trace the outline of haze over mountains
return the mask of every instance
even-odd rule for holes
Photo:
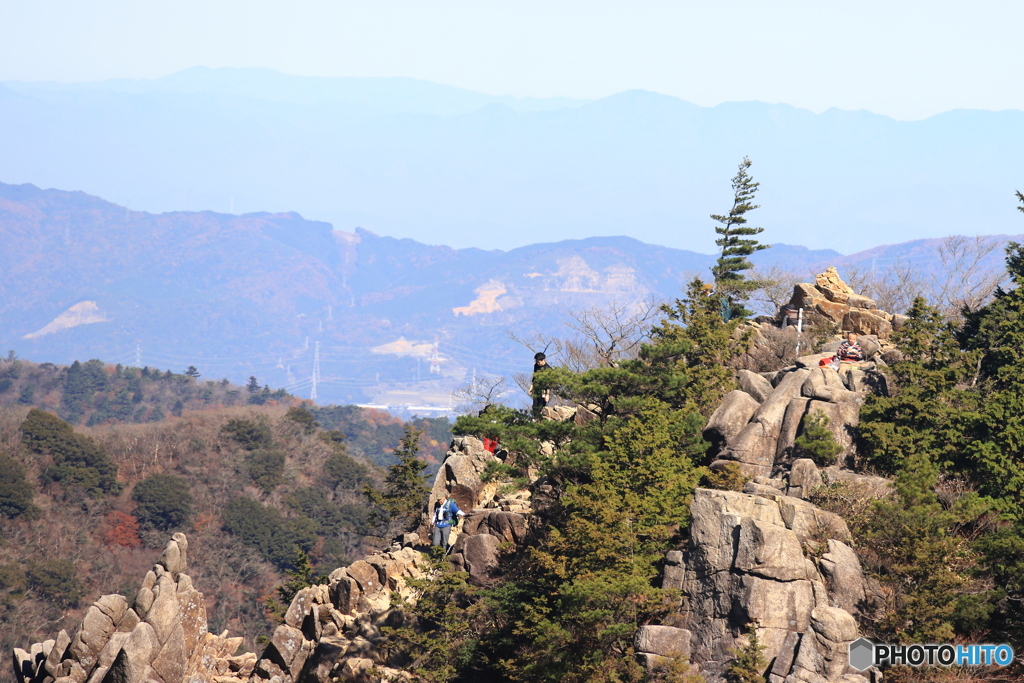
[[[207,379],[226,377],[242,383],[252,374],[273,388],[283,387],[308,398],[316,349],[319,344],[321,373],[319,402],[358,402],[402,406],[448,406],[450,390],[477,375],[505,375],[530,370],[531,352],[507,338],[509,328],[523,338],[540,332],[564,337],[567,310],[647,298],[673,299],[693,276],[706,272],[714,256],[647,244],[628,237],[602,237],[532,245],[505,252],[435,246],[358,231],[345,233],[293,213],[232,215],[209,212],[152,214],[128,209],[83,193],[0,184],[0,350],[12,349],[31,360],[64,363],[92,358],[182,371],[194,364]],[[922,271],[939,267],[936,239],[875,248],[853,256],[778,244],[755,255],[760,266],[778,265],[802,275],[829,265],[884,268],[909,257]],[[1002,252],[990,254],[988,267],[999,268]]]
[[[352,233],[358,226],[376,233],[412,237],[421,242],[505,249],[564,238],[627,234],[648,242],[709,253],[714,246],[707,214],[727,210],[731,197],[728,181],[744,154],[754,159],[753,175],[762,185],[757,223],[766,227],[768,240],[852,253],[875,245],[954,234],[1018,232],[1013,191],[1024,184],[1024,112],[954,111],[917,122],[901,122],[867,112],[827,111],[819,115],[784,105],[747,102],[705,108],[652,92],[632,91],[591,102],[493,97],[410,79],[316,79],[288,76],[264,69],[193,69],[159,79],[78,84],[5,83],[0,88],[0,127],[9,132],[0,143],[0,181],[82,190],[148,212],[211,209],[223,212],[296,211]]]

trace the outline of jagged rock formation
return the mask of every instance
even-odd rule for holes
[[[307,587],[296,593],[285,615],[285,623],[277,627],[269,643],[254,667],[250,683],[322,683],[338,676],[351,678],[367,675],[372,670],[376,672],[376,680],[400,680],[408,678],[406,674],[388,665],[394,664],[378,646],[382,640],[381,626],[401,626],[405,619],[404,611],[391,605],[391,594],[398,594],[404,600],[414,602],[417,594],[408,584],[408,580],[424,577],[428,567],[427,558],[415,549],[408,547],[372,555],[331,573],[328,584]]]
[[[435,502],[442,499],[447,492],[451,492],[460,508],[468,513],[462,529],[452,529],[451,561],[458,570],[468,572],[473,583],[484,585],[491,583],[499,568],[500,551],[498,546],[504,543],[520,543],[525,540],[527,529],[526,515],[532,512],[530,490],[520,490],[499,495],[500,485],[495,482],[482,483],[480,476],[490,461],[501,462],[501,458],[485,450],[480,439],[470,436],[461,436],[454,439],[432,487],[427,509],[432,510]],[[425,514],[418,536],[426,544],[430,534],[429,519]],[[500,455],[507,455],[506,451],[498,450]]]
[[[427,511],[432,510],[436,501],[442,500],[446,493],[452,493],[460,509],[469,511],[484,506],[492,500],[498,488],[498,483],[483,483],[480,478],[489,462],[501,462],[500,458],[485,450],[482,440],[471,436],[459,436],[454,439],[442,465],[435,477],[428,502]]]
[[[781,491],[753,493],[697,489],[691,508],[693,519],[690,542],[685,552],[673,551],[667,557],[662,587],[682,589],[686,597],[680,627],[645,627],[636,634],[636,648],[648,665],[658,656],[688,656],[709,682],[719,681],[735,650],[746,644],[745,626],[755,629],[768,663],[767,675],[770,683],[866,682],[866,678],[847,666],[847,644],[859,637],[855,616],[879,600],[877,584],[864,578],[857,556],[849,546],[849,532],[843,519],[802,500],[784,495]]]
[[[208,633],[202,593],[196,590],[187,574],[187,540],[183,534],[175,534],[152,571],[148,572],[132,607],[122,595],[104,595],[90,607],[78,630],[72,638],[63,629],[55,639],[32,645],[28,652],[16,648],[14,652],[14,668],[20,683],[169,683],[209,681],[228,683],[246,680],[257,660],[253,653],[233,657],[243,638],[228,638],[226,632],[218,636]]]
[[[704,431],[705,437],[720,448],[717,461],[710,466],[715,470],[730,462],[739,462],[744,473],[753,476],[770,476],[777,467],[787,464],[792,459],[794,442],[802,430],[804,419],[813,412],[821,412],[829,418],[829,426],[837,443],[845,448],[838,458],[840,462],[853,453],[853,428],[858,424],[860,407],[869,384],[884,385],[884,377],[872,367],[860,367],[849,370],[846,380],[830,367],[816,367],[820,355],[801,359],[797,365],[777,372],[761,375],[745,370],[738,370],[740,389],[729,392],[709,420]]]
[[[374,668],[380,680],[402,679],[406,674],[387,666],[387,657],[377,649],[383,625],[396,626],[403,622],[403,613],[391,605],[392,592],[414,602],[416,594],[406,581],[424,576],[428,566],[427,557],[410,547],[370,556],[331,573],[328,584],[300,589],[262,654],[246,653],[235,655],[243,639],[208,633],[203,597],[185,573],[187,541],[183,534],[175,534],[152,572],[148,573],[131,608],[123,595],[104,595],[90,608],[73,638],[62,630],[57,638],[14,651],[14,666],[20,683],[257,683],[321,683],[337,676],[357,677]]]
[[[830,367],[819,367],[819,360],[833,356],[835,349],[798,358],[795,364],[779,371],[759,374],[743,369],[737,371],[737,382],[740,388],[729,392],[710,418],[704,430],[704,436],[719,449],[718,458],[710,467],[717,470],[730,462],[738,462],[744,474],[752,476],[770,476],[772,472],[787,466],[793,458],[794,442],[803,430],[805,418],[814,412],[828,416],[830,429],[837,443],[843,447],[837,462],[842,463],[854,454],[853,429],[858,425],[860,408],[867,393],[886,395],[888,390],[886,377],[879,368],[885,364],[878,356],[882,347],[877,337],[866,335],[859,338],[865,357],[862,362],[845,364],[839,373]]]
[[[890,313],[878,309],[875,301],[865,296],[856,294],[841,278],[834,267],[829,267],[826,271],[817,275],[814,283],[802,283],[795,286],[793,295],[788,305],[793,310],[803,309],[808,313],[814,313],[838,325],[840,329],[866,335],[875,335],[881,339],[885,339],[906,320],[905,316]]]

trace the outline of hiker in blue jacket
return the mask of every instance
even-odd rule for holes
[[[449,546],[449,538],[453,520],[457,521],[459,517],[465,517],[465,513],[459,508],[452,494],[448,493],[445,502],[439,501],[435,508],[433,516],[433,525],[432,544],[436,546],[440,545],[447,550]]]

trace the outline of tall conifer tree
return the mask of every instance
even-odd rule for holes
[[[746,279],[742,273],[754,267],[747,257],[770,246],[761,244],[752,237],[764,231],[762,227],[748,227],[746,214],[760,206],[753,203],[759,184],[747,173],[752,162],[745,156],[732,183],[734,201],[728,215],[710,215],[712,219],[721,225],[714,229],[720,237],[715,244],[721,248],[718,260],[712,269],[715,296],[721,300],[722,315],[725,320],[751,315],[744,305],[750,293],[760,287],[760,282]]]

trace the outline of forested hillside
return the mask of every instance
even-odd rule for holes
[[[106,365],[97,360],[62,367],[9,358],[0,362],[0,556],[0,647],[7,649],[61,627],[73,628],[87,605],[101,594],[117,590],[133,596],[137,578],[171,531],[186,531],[194,541],[193,571],[206,593],[211,628],[245,635],[249,649],[272,629],[275,588],[284,583],[303,551],[316,571],[327,571],[356,558],[382,542],[382,516],[362,490],[379,486],[407,425],[384,412],[348,406],[304,407],[300,399],[256,385],[245,387],[167,371]],[[423,429],[423,457],[437,462],[451,436],[444,418],[416,421],[408,427]]]

